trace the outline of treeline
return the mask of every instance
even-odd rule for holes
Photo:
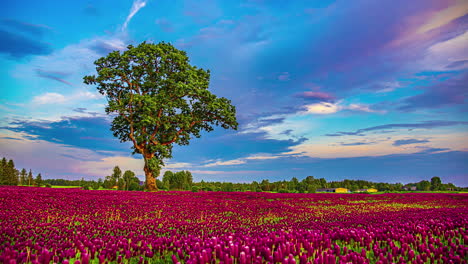
[[[43,186],[44,182],[40,173],[34,178],[31,169],[28,173],[24,167],[20,172],[17,168],[16,170],[14,162],[11,158],[8,162],[4,156],[0,163],[0,185],[13,185],[36,186]]]
[[[444,184],[439,177],[433,177],[429,180],[425,180],[415,183],[409,183],[404,185],[400,183],[388,183],[357,180],[328,181],[323,178],[316,178],[312,176],[308,176],[301,180],[294,177],[290,180],[275,181],[263,180],[260,182],[254,181],[250,183],[210,182],[194,182],[193,177],[190,171],[177,171],[179,172],[166,171],[161,179],[156,180],[157,185],[160,190],[178,190],[201,191],[224,191],[228,192],[235,191],[274,192],[309,193],[313,193],[322,188],[346,188],[353,192],[364,189],[374,188],[380,191],[388,192],[411,191],[466,191],[466,188],[460,188],[451,183]],[[112,174],[102,179],[88,181],[83,179],[79,180],[51,179],[43,179],[40,173],[34,178],[32,171],[27,172],[24,168],[20,171],[15,168],[14,161],[3,158],[0,163],[0,185],[47,186],[45,187],[58,186],[77,186],[87,189],[92,189],[139,190],[144,190],[144,182],[140,181],[133,171],[127,170],[124,172],[117,166],[113,167]]]
[[[250,183],[212,182],[207,182],[203,181],[192,184],[190,190],[186,184],[184,188],[168,188],[164,183],[164,177],[162,181],[157,181],[159,189],[169,190],[178,189],[197,191],[199,190],[208,191],[243,191],[293,193],[315,193],[317,189],[328,188],[346,188],[353,192],[364,189],[376,188],[379,191],[392,192],[407,191],[460,191],[464,189],[457,187],[451,183],[443,184],[439,177],[433,177],[430,182],[425,180],[417,183],[412,183],[404,185],[400,183],[391,183],[375,182],[360,180],[350,180],[346,179],[341,181],[328,181],[323,178],[315,178],[312,176],[308,176],[300,181],[295,177],[288,181],[286,180],[271,182],[268,180],[263,180],[260,182],[254,181]]]
[[[107,175],[103,181],[100,177],[97,181],[92,180],[88,181],[83,178],[80,180],[49,179],[45,180],[45,182],[51,185],[60,186],[74,186],[81,187],[84,189],[92,189],[96,190],[103,189],[128,190],[134,191],[137,190],[143,190],[144,187],[133,171],[127,170],[122,173],[122,171],[117,165],[113,169],[112,174],[108,176]]]

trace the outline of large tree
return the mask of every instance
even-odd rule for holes
[[[235,108],[228,99],[216,96],[208,90],[210,75],[209,71],[190,65],[187,54],[168,43],[151,44],[144,42],[135,47],[131,45],[123,52],[115,51],[95,61],[97,75],[85,76],[84,83],[92,85],[96,85],[99,92],[107,97],[108,102],[106,113],[114,116],[111,127],[113,134],[123,142],[131,140],[133,151],[142,155],[144,159],[144,170],[146,178],[146,189],[150,191],[157,190],[156,179],[164,165],[164,159],[172,158],[172,148],[174,144],[187,145],[192,137],[200,137],[202,131],[213,131],[213,125],[218,125],[226,129],[237,129],[236,113]]]

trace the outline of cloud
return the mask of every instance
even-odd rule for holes
[[[122,171],[130,170],[134,172],[138,175],[144,175],[143,169],[144,165],[144,160],[141,158],[137,158],[125,156],[114,156],[110,157],[104,157],[95,161],[84,161],[76,163],[72,169],[76,173],[81,173],[89,175],[100,176],[103,178],[107,175],[109,175],[112,173],[112,169],[116,166],[120,167]]]
[[[43,35],[51,30],[51,28],[45,25],[37,24],[33,24],[20,21],[12,19],[3,19],[1,20],[0,21],[0,25],[4,27],[6,27],[10,29],[19,31],[25,34],[29,35],[33,37],[42,37]]]
[[[64,72],[47,71],[40,69],[36,69],[36,74],[41,77],[54,80],[68,85],[70,86],[74,86],[71,83],[63,79],[66,77],[70,75],[70,73]]]
[[[147,0],[134,0],[130,11],[122,27],[122,31],[126,31],[128,26],[128,25],[135,14],[142,8],[146,6],[147,2]]]
[[[0,137],[0,156],[8,157],[14,160],[17,168],[23,168],[32,169],[33,173],[42,173],[44,178],[80,179],[84,177],[87,179],[96,179],[99,177],[103,178],[106,174],[88,174],[75,168],[80,162],[98,160],[103,157],[92,150],[82,148],[72,147],[56,142],[50,142],[33,137],[23,133],[14,133],[10,131],[1,130],[1,135],[11,135],[12,139],[5,137]]]
[[[21,35],[0,29],[0,39],[3,41],[0,41],[0,52],[9,56],[15,59],[20,59],[26,57],[30,55],[37,55],[50,54],[51,50],[50,46],[42,42],[30,39]]]
[[[465,104],[468,93],[468,73],[466,73],[459,77],[450,78],[442,82],[440,82],[426,88],[422,88],[423,92],[420,94],[403,99],[401,105],[398,109],[404,111],[414,111],[420,109],[431,109],[445,107],[451,107]]]
[[[348,106],[343,107],[343,109],[360,112],[375,113],[384,113],[384,111],[382,111],[371,109],[369,105],[357,104],[351,104]]]
[[[365,141],[353,142],[341,144],[336,144],[333,140],[324,138],[314,141],[310,140],[301,144],[289,147],[290,151],[283,154],[286,155],[298,155],[315,158],[329,159],[359,157],[373,157],[390,155],[418,153],[422,151],[420,144],[412,143],[404,144],[404,143],[412,133],[410,132],[403,134],[396,134],[389,138],[383,138],[378,135],[367,136]],[[418,136],[422,137],[431,138],[431,142],[426,142],[426,147],[430,148],[447,149],[451,151],[464,151],[468,150],[467,134],[462,132],[448,133],[439,133],[432,133],[429,135],[418,133]],[[403,144],[394,144],[396,142],[403,142]]]
[[[74,92],[73,94],[65,96],[61,94],[53,92],[49,92],[33,97],[32,103],[36,105],[59,104],[63,104],[68,103],[66,104],[75,103],[81,101],[95,100],[103,98],[103,96],[97,93],[79,89]]]
[[[102,56],[104,56],[114,51],[121,51],[125,50],[126,46],[125,42],[121,39],[117,37],[118,38],[113,37],[115,38],[100,38],[96,39],[90,43],[89,48],[94,51],[98,54]]]
[[[244,160],[240,159],[236,159],[234,160],[222,161],[218,161],[210,163],[203,165],[203,167],[211,167],[222,166],[226,166],[237,165],[244,164],[247,162]]]
[[[12,122],[8,125],[0,128],[2,129],[33,136],[37,139],[54,143],[58,143],[73,147],[93,150],[112,151],[116,152],[121,151],[126,152],[130,152],[130,143],[119,143],[119,140],[113,137],[110,128],[110,121],[104,116],[93,116],[85,113],[86,116],[63,117],[59,120],[54,121],[36,120],[17,120]]]
[[[448,152],[452,150],[449,148],[434,148],[426,147],[421,151],[417,153],[424,154],[432,154],[437,153]]]
[[[359,129],[354,132],[338,132],[334,134],[326,134],[326,136],[332,136],[330,137],[340,136],[357,135],[361,135],[366,132],[372,131],[376,131],[388,129],[396,129],[400,128],[405,129],[431,129],[440,127],[444,127],[462,125],[468,125],[468,122],[462,121],[456,121],[434,120],[429,121],[425,121],[418,123],[399,123],[389,124]]]
[[[464,0],[455,0],[455,4],[451,5],[446,8],[434,13],[430,19],[417,30],[417,33],[424,33],[441,27],[458,18],[468,14],[468,3]]]
[[[382,111],[371,109],[369,105],[360,104],[356,104],[344,105],[341,100],[340,102],[333,103],[327,102],[323,102],[306,105],[304,108],[306,109],[304,113],[307,114],[333,114],[343,110],[353,111],[355,112],[378,113],[383,113],[383,111]]]
[[[332,114],[337,112],[341,109],[340,108],[337,104],[325,102],[319,102],[321,103],[317,103],[308,105],[305,106],[306,110],[305,112],[308,114]]]
[[[351,143],[340,143],[341,146],[354,146],[369,145],[377,143],[375,142],[353,142]]]
[[[426,143],[430,142],[429,140],[425,140],[411,139],[400,139],[402,140],[398,140],[394,141],[393,145],[395,146],[399,146],[413,144]]]
[[[238,165],[245,164],[249,161],[254,160],[268,160],[277,159],[282,157],[281,155],[277,155],[265,154],[262,153],[258,154],[253,154],[246,157],[229,160],[224,161],[218,160],[214,162],[210,162],[200,167],[208,167],[227,166]]]
[[[466,68],[467,68],[468,64],[468,60],[459,60],[455,61],[446,66],[449,69]]]
[[[464,63],[460,63],[458,62],[468,60],[468,55],[466,51],[466,46],[468,46],[468,30],[465,30],[464,32],[448,39],[443,41],[438,42],[428,48],[426,57],[421,62],[423,69],[430,70],[451,70],[462,69],[466,68]]]
[[[62,82],[66,76],[66,81],[76,87],[83,82],[83,76],[90,73],[93,69],[93,62],[102,56],[106,48],[113,49],[112,47],[117,48],[124,46],[121,36],[105,36],[82,40],[78,43],[68,45],[47,55],[35,56],[25,64],[20,64],[13,70],[13,76],[19,79],[30,79],[30,76],[38,76],[42,78]]]
[[[32,101],[35,104],[40,104],[38,105],[45,104],[62,104],[66,102],[66,100],[64,96],[60,94],[56,93],[46,93],[44,94],[39,96],[35,96]]]
[[[293,95],[298,98],[302,98],[307,100],[318,101],[323,101],[330,102],[335,100],[336,98],[331,94],[323,92],[317,91],[307,91],[300,93]]]

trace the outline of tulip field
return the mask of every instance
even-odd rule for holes
[[[57,263],[87,264],[94,263],[187,263],[197,264],[218,263],[226,264],[269,263],[299,264],[314,263],[468,263],[468,194],[422,193],[418,194],[289,194],[238,192],[161,192],[97,191],[25,187],[10,187],[0,187],[0,263],[32,263],[36,264]]]

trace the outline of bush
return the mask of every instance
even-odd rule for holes
[[[199,188],[196,186],[192,186],[191,191],[194,192],[198,192]]]
[[[46,183],[45,186],[47,188],[52,188],[52,185],[50,183]]]

